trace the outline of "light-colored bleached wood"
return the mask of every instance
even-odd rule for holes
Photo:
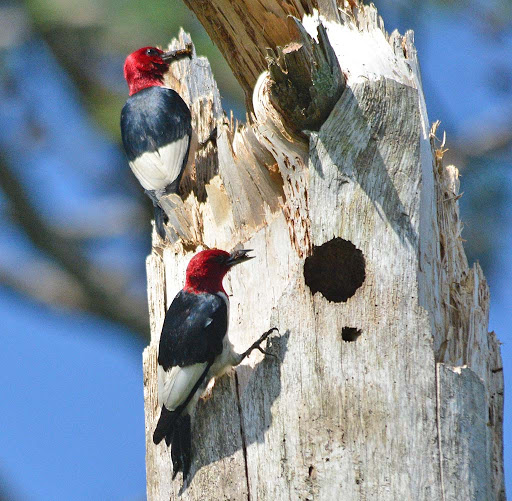
[[[489,418],[484,386],[480,378],[468,367],[449,368],[443,364],[438,364],[438,410],[440,461],[442,473],[443,499],[453,499],[484,500],[493,499],[493,490],[491,468],[491,432],[488,423]]]
[[[494,333],[488,333],[489,291],[479,265],[469,267],[462,247],[458,203],[458,171],[442,162],[443,150],[428,119],[412,32],[387,34],[374,7],[326,0],[293,2],[204,0],[189,4],[219,46],[250,97],[250,123],[240,126],[223,116],[218,91],[206,59],[196,57],[173,64],[168,80],[190,104],[201,141],[217,125],[217,143],[197,152],[195,167],[182,182],[182,196],[163,200],[171,221],[168,229],[172,244],[164,244],[155,234],[153,252],[147,261],[152,340],[144,355],[148,499],[317,500],[504,500],[502,444],[503,380],[499,343]],[[255,353],[243,365],[216,382],[211,399],[199,403],[193,427],[194,459],[190,483],[182,487],[180,474],[172,483],[170,455],[163,443],[154,447],[151,438],[158,414],[156,403],[156,363],[158,339],[166,307],[183,284],[186,265],[193,254],[204,247],[232,248],[240,244],[253,249],[256,258],[232,270],[224,282],[231,301],[229,336],[240,352],[271,326],[280,328],[265,347],[278,358]],[[289,76],[305,86],[336,81],[345,88],[319,130],[301,131],[281,105],[267,66],[285,57],[299,62],[305,49],[318,69],[334,55],[344,78],[338,79],[335,67],[326,81],[310,68],[302,74],[296,66]],[[365,281],[346,302],[333,303],[318,292],[313,296],[303,276],[304,260],[320,245],[336,237],[352,242],[365,258]],[[344,326],[362,331],[353,343],[341,339]],[[191,41],[183,32],[174,47]]]

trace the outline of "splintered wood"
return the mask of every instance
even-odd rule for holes
[[[191,108],[198,141],[194,168],[184,176],[180,194],[162,199],[169,218],[167,243],[153,235],[153,251],[147,262],[152,338],[144,354],[144,383],[147,453],[147,491],[149,500],[327,500],[504,500],[502,443],[503,379],[499,343],[494,333],[488,333],[489,291],[479,265],[469,267],[462,247],[457,169],[442,164],[442,149],[428,120],[412,32],[387,34],[374,6],[332,0],[186,1],[225,56],[247,95],[249,122],[243,126],[226,119],[208,61],[199,56],[173,63],[167,82],[179,91]],[[173,482],[170,452],[163,442],[155,447],[151,438],[157,418],[156,367],[158,342],[166,308],[183,285],[187,263],[198,250],[212,246],[229,250],[241,244],[254,250],[256,258],[232,270],[224,282],[230,297],[230,338],[239,352],[249,347],[268,327],[278,328],[265,347],[275,358],[256,352],[240,367],[217,382],[210,398],[199,402],[193,425],[193,462],[190,476],[184,484],[180,474]],[[304,275],[304,260],[334,238],[342,252],[326,251],[326,262]],[[323,296],[348,281],[349,293],[332,294],[338,303]],[[183,47],[191,38],[183,32],[171,47]],[[356,256],[361,270],[352,270]]]

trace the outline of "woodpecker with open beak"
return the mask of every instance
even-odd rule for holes
[[[147,194],[152,199],[155,210],[155,226],[160,237],[165,239],[166,235],[164,226],[167,221],[167,216],[159,204],[159,200],[163,195],[178,192],[179,184],[189,158],[192,134],[191,114],[189,108],[177,92],[164,86],[164,74],[168,71],[170,62],[192,55],[192,48],[190,44],[184,49],[166,52],[154,47],[144,47],[127,56],[124,66],[124,75],[129,88],[129,97],[121,112],[121,132],[123,145],[132,170]]]
[[[248,350],[240,354],[236,353],[227,336],[229,313],[229,300],[222,284],[223,278],[232,267],[254,257],[248,255],[249,250],[237,250],[230,254],[222,250],[210,249],[198,253],[191,260],[187,268],[185,286],[175,297],[166,314],[159,344],[158,365],[158,398],[161,414],[153,436],[154,443],[158,444],[165,438],[167,445],[171,445],[171,455],[173,466],[173,480],[179,471],[183,471],[183,479],[188,476],[191,465],[191,416],[199,398],[212,378],[220,376],[230,368],[237,365],[255,349],[262,351],[260,344],[277,328],[271,329],[263,334]]]

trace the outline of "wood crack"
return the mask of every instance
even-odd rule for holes
[[[248,469],[247,448],[243,421],[243,417],[240,396],[240,389],[237,372],[235,371],[236,400],[238,410],[240,419],[240,431],[241,439],[245,470],[247,490],[247,497],[248,501],[252,500],[251,499],[250,491],[249,474]]]
[[[438,445],[439,461],[440,481],[440,485],[442,497],[442,501],[445,501],[445,491],[444,484],[443,463],[442,444],[441,429],[441,400],[439,374],[439,368],[440,364],[437,362],[435,369],[436,400],[436,424]]]

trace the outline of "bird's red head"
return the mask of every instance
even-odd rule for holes
[[[168,71],[170,62],[188,57],[192,58],[192,44],[188,43],[184,49],[179,49],[165,52],[155,47],[144,47],[130,54],[126,59],[124,67],[124,75],[129,87],[129,94],[130,96],[143,89],[149,87],[163,85],[163,76]]]
[[[254,258],[246,254],[251,250],[238,250],[231,253],[217,249],[208,249],[200,252],[193,257],[189,263],[186,272],[186,281],[184,289],[188,292],[198,293],[205,292],[213,293],[220,292],[225,292],[222,285],[222,281],[227,272],[235,265]]]
[[[153,86],[161,86],[163,83],[163,76],[169,67],[169,63],[161,57],[165,54],[162,50],[155,47],[143,47],[132,53],[126,58],[124,66],[124,76],[128,84],[130,96],[145,88]]]

